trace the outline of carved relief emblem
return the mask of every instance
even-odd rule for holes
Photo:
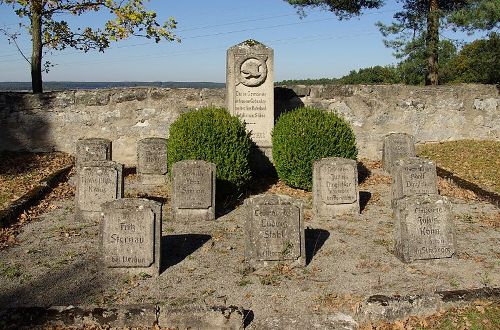
[[[266,65],[267,56],[262,55],[246,58],[242,58],[237,65],[239,81],[244,85],[250,87],[255,87],[260,85],[266,80],[267,74],[267,63]]]

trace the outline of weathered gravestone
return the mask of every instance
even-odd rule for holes
[[[265,194],[250,198],[245,201],[246,212],[245,225],[245,259],[252,267],[265,266],[280,263],[287,262],[291,264],[305,265],[306,260],[305,251],[304,226],[303,206],[301,202],[287,196],[270,194]]]
[[[226,103],[227,108],[230,113],[237,116],[246,123],[247,130],[251,132],[251,138],[258,148],[252,148],[251,157],[252,168],[258,171],[269,171],[272,166],[272,143],[271,134],[274,124],[274,53],[272,49],[254,40],[248,40],[227,49]]]
[[[422,194],[438,194],[436,165],[432,161],[416,157],[410,157],[397,160],[393,169],[393,180],[391,188],[392,200],[392,206],[394,206],[397,199],[408,196]]]
[[[395,210],[395,254],[404,262],[410,262],[421,259],[431,259],[451,257],[455,253],[456,245],[451,209],[451,204],[446,197],[434,194],[430,195],[417,195],[405,197],[397,200]]]
[[[112,154],[112,143],[110,140],[102,138],[85,138],[77,140],[76,146],[76,164],[78,168],[81,163],[89,161],[111,160]]]
[[[101,207],[102,203],[115,200],[123,197],[123,165],[112,161],[89,161],[81,163],[78,173],[76,193],[76,207],[77,217],[91,217],[100,215]]]
[[[167,139],[151,137],[139,140],[137,147],[137,172],[139,181],[143,184],[148,185],[161,185],[166,182],[167,166]]]
[[[392,133],[384,136],[383,146],[383,150],[382,159],[383,169],[390,174],[393,174],[394,167],[396,161],[403,158],[416,156],[415,145],[415,140],[413,136],[405,133]]]
[[[130,272],[141,272],[158,275],[160,271],[161,249],[162,214],[162,203],[146,199],[136,198],[125,198],[109,202],[102,204],[101,223],[101,239],[103,258],[104,263],[109,267],[127,268]]]
[[[318,160],[313,163],[313,208],[315,216],[322,218],[332,218],[337,215],[350,214],[359,214],[360,210],[358,183],[358,177],[357,164],[355,160],[334,157]]]
[[[172,167],[173,192],[172,197],[172,209],[174,219],[203,220],[215,220],[215,199],[216,177],[216,165],[202,160],[185,160],[174,163]]]

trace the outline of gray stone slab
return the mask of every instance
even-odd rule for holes
[[[77,216],[97,214],[101,211],[101,204],[106,202],[115,200],[123,197],[123,165],[112,161],[88,161],[80,164],[80,168],[77,175],[77,183],[75,199],[76,201]]]
[[[451,204],[446,197],[441,196],[434,194],[430,195],[417,195],[401,198],[396,201],[395,212],[395,254],[404,262],[410,262],[421,259],[432,259],[452,257],[455,253],[456,249],[456,245],[451,208]]]
[[[357,164],[355,160],[334,157],[318,160],[313,163],[313,208],[315,216],[322,218],[332,218],[338,215],[349,214],[359,214],[360,210],[358,182],[358,177]]]
[[[137,148],[137,173],[139,181],[143,184],[150,185],[161,185],[166,183],[167,165],[167,139],[155,137],[145,138],[138,141]]]
[[[417,157],[410,157],[401,159],[395,162],[392,176],[393,182],[391,188],[392,205],[393,207],[396,200],[402,197],[423,194],[438,194],[437,181],[437,173],[435,163],[429,160]]]
[[[392,133],[385,136],[383,142],[383,150],[382,159],[383,169],[390,174],[393,174],[394,165],[397,160],[408,157],[416,157],[415,142],[415,138],[411,135],[404,133]]]
[[[212,163],[201,160],[184,160],[173,164],[172,169],[172,205],[173,217],[177,219],[202,220],[215,220],[215,199],[216,177],[216,165]]]
[[[106,139],[102,138],[85,138],[77,140],[76,145],[76,162],[77,168],[84,162],[88,161],[111,160],[112,158],[112,144],[111,140]]]
[[[162,205],[160,202],[138,198],[125,198],[105,203],[102,205],[101,222],[101,232],[100,230],[103,258],[103,263],[109,267],[126,268],[131,271],[144,272],[157,275],[160,271],[161,249]]]
[[[227,108],[230,113],[237,116],[246,123],[247,130],[251,132],[251,139],[255,142],[258,147],[272,147],[271,134],[274,124],[274,53],[272,49],[254,40],[248,40],[232,47],[227,50],[226,103]]]
[[[305,251],[303,206],[301,202],[288,196],[269,194],[265,194],[250,198],[245,201],[246,212],[245,225],[245,256],[246,262],[255,267],[272,265],[278,263],[285,263],[296,264],[304,266],[306,261]]]

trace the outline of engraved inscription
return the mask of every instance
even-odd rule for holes
[[[212,206],[212,178],[213,174],[210,168],[200,165],[189,165],[180,167],[178,172],[175,173],[174,180],[176,198],[178,202],[177,208],[192,209],[206,209]]]
[[[161,141],[158,143],[145,143],[139,144],[138,157],[138,172],[145,174],[160,174],[162,175],[167,173],[167,152],[166,143],[162,143]]]
[[[79,175],[79,185],[78,194],[79,192],[78,200],[80,209],[86,211],[100,211],[100,205],[105,202],[114,200],[118,198],[118,173],[115,168],[84,167]]]
[[[356,188],[357,180],[356,169],[348,165],[322,165],[320,171],[321,193],[323,202],[330,205],[339,204],[348,204],[356,202],[358,197],[357,195]]]

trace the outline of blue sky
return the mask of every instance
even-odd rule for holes
[[[43,79],[47,81],[202,81],[225,82],[226,49],[246,39],[255,39],[274,49],[275,55],[275,80],[332,77],[339,77],[355,69],[377,65],[384,65],[396,63],[391,50],[384,47],[381,36],[375,24],[378,20],[388,24],[398,7],[395,1],[387,1],[382,9],[367,11],[362,17],[339,21],[332,13],[318,9],[308,10],[306,18],[300,18],[295,9],[283,0],[197,0],[155,1],[145,2],[147,7],[157,12],[159,22],[173,16],[179,23],[175,33],[183,42],[162,42],[158,44],[148,39],[133,38],[113,44],[104,54],[94,51],[84,53],[71,49],[55,52],[45,58],[56,65]],[[8,43],[5,37],[0,36],[0,81],[30,81],[29,65],[17,52],[16,48]],[[98,26],[105,22],[105,14],[91,13],[78,17],[64,17],[70,24]],[[0,27],[15,31],[19,19],[8,5],[0,5]],[[19,40],[21,48],[30,54],[30,41],[27,36]]]

